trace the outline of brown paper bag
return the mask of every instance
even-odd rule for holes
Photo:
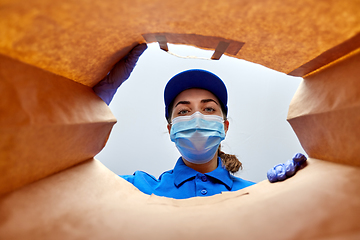
[[[353,44],[352,50],[359,46],[360,30],[360,1],[339,1],[335,3],[310,0],[291,1],[275,0],[270,1],[258,0],[207,1],[201,0],[174,0],[170,1],[154,0],[149,1],[143,0],[136,1],[128,0],[117,1],[109,0],[80,0],[76,1],[68,0],[57,1],[47,0],[33,0],[25,3],[21,0],[1,0],[0,16],[0,53],[92,87],[106,75],[113,65],[138,43],[144,41],[143,35],[162,33],[170,42],[187,44],[212,49],[221,48],[221,41],[244,43],[238,52],[229,51],[232,45],[224,53],[286,73],[293,72],[294,75],[301,76],[326,64],[331,60],[332,53],[316,59],[315,63],[311,61],[330,49],[341,44],[350,39]],[[342,47],[335,53],[340,53],[337,58],[347,53]],[[294,71],[300,67],[302,71]],[[345,47],[352,45],[347,43]]]
[[[7,192],[77,164],[94,156],[103,148],[113,125],[116,121],[106,104],[88,87],[70,80],[0,55],[0,143],[0,194]]]
[[[0,198],[0,239],[7,239],[175,239],[285,239],[358,239],[360,235],[360,198],[360,168],[353,167],[312,159],[308,159],[309,164],[292,178],[282,182],[271,184],[266,181],[235,192],[229,192],[209,197],[199,197],[182,200],[146,195],[137,190],[134,186],[112,173],[99,162],[95,160],[91,160],[52,176],[31,184],[19,190],[7,194]]]
[[[359,79],[360,73],[360,49],[338,61],[304,78],[295,95],[290,105],[288,115],[288,120],[298,137],[303,147],[309,156],[330,161],[358,166],[360,166],[360,83]]]

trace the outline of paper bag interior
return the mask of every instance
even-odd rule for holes
[[[359,77],[360,61],[360,3],[356,1],[271,0],[181,1],[138,0],[128,1],[96,0],[92,1],[0,0],[0,114],[0,239],[199,239],[242,238],[255,239],[359,239],[360,183],[359,179],[360,153],[359,133],[360,111]],[[128,53],[132,47],[141,42],[157,42],[164,49],[168,43],[185,44],[214,50],[214,56],[228,55],[263,65],[278,71],[304,78],[289,108],[288,119],[310,159],[309,164],[290,179],[273,185],[266,181],[236,192],[225,193],[210,197],[179,200],[145,195],[113,173],[93,158],[104,146],[116,120],[104,102],[90,89],[105,76],[116,62]]]

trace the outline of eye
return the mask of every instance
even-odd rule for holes
[[[186,109],[182,109],[178,111],[178,115],[184,115],[188,113],[189,111]]]
[[[207,107],[203,110],[206,112],[207,112],[211,113],[215,111],[215,109],[211,107]]]

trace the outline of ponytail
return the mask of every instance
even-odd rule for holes
[[[221,145],[219,145],[218,150],[218,155],[221,159],[224,166],[229,172],[234,173],[238,171],[240,169],[242,169],[242,164],[235,155],[227,154],[222,151],[221,150]]]

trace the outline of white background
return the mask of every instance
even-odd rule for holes
[[[119,175],[132,174],[137,170],[142,170],[157,177],[163,172],[173,168],[180,155],[175,146],[170,140],[166,127],[167,123],[165,117],[163,98],[163,90],[168,80],[176,74],[184,70],[197,68],[211,71],[220,77],[225,83],[228,90],[229,100],[228,105],[229,109],[228,116],[230,124],[226,139],[222,142],[223,152],[237,155],[243,165],[243,169],[238,172],[236,176],[255,182],[265,180],[267,170],[279,163],[284,162],[298,152],[305,153],[286,118],[289,104],[299,84],[302,79],[286,75],[264,67],[260,65],[225,56],[218,60],[183,59],[162,51],[157,44],[149,44],[148,48],[140,58],[137,65],[128,80],[122,84],[110,105],[112,111],[118,121],[115,125],[106,146],[95,158],[99,160],[111,170]],[[193,47],[177,45],[169,45],[170,51],[182,56],[194,56],[210,58],[213,52],[198,49]]]

